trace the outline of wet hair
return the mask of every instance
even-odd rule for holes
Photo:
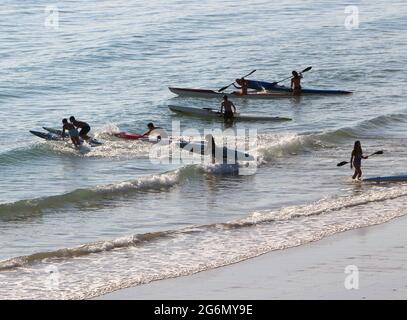
[[[69,121],[65,118],[63,120],[62,118],[62,123],[65,124]]]
[[[69,119],[71,122],[75,121],[75,117],[73,116],[72,115]]]
[[[149,127],[154,127],[154,124],[151,122],[147,124],[147,127],[151,128]]]
[[[297,77],[298,76],[298,72],[294,70],[293,69],[292,74],[293,76]]]
[[[224,95],[223,98],[223,100],[228,100],[228,99],[227,95]]]
[[[353,152],[354,151],[356,153],[362,154],[363,153],[360,141],[358,140],[359,141],[355,141],[354,146]]]

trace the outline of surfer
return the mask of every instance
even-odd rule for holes
[[[239,87],[235,85],[234,84],[235,88],[240,89],[240,95],[247,95],[248,93],[248,81],[243,78],[240,79],[236,79],[236,83],[241,86]]]
[[[229,121],[233,121],[234,115],[235,111],[236,113],[236,108],[232,101],[229,101],[227,95],[223,95],[223,100],[221,104],[221,108],[220,113],[223,114],[223,115],[225,122]]]
[[[149,136],[152,132],[153,131],[157,129],[163,129],[160,127],[153,126],[155,125],[151,122],[147,124],[148,129],[144,134],[143,132],[143,136]]]
[[[79,136],[84,140],[87,140],[92,139],[87,135],[91,129],[88,123],[81,121],[76,120],[74,116],[71,116],[69,119],[72,125],[73,124],[76,128],[80,128]]]
[[[63,125],[62,136],[63,140],[65,137],[65,131],[68,131],[69,135],[74,146],[79,148],[81,143],[79,139],[79,133],[75,126],[71,123],[69,123],[67,119],[64,118],[62,121]]]
[[[292,73],[293,77],[291,79],[291,89],[293,90],[293,94],[296,95],[300,95],[301,93],[301,79],[303,78],[302,73],[298,73],[298,72],[294,70]]]
[[[356,179],[360,180],[362,175],[361,166],[361,160],[364,159],[368,159],[368,156],[363,156],[363,153],[360,141],[356,141],[354,144],[354,148],[351,155],[350,166],[352,170],[354,166],[355,171],[353,177],[352,175],[352,179]]]

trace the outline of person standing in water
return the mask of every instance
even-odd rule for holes
[[[87,134],[89,133],[91,129],[88,123],[81,121],[76,120],[74,116],[71,116],[69,119],[72,125],[73,124],[76,128],[80,128],[79,136],[84,140],[88,140],[91,139]]]
[[[351,155],[350,166],[352,170],[354,166],[355,171],[353,177],[352,175],[352,179],[356,179],[360,180],[362,175],[361,164],[361,160],[364,159],[368,159],[368,156],[364,156],[363,153],[360,141],[356,141],[354,145],[354,148]]]
[[[223,95],[223,100],[221,104],[221,109],[220,111],[224,118],[225,122],[229,121],[233,121],[234,115],[235,111],[236,113],[236,108],[233,102],[229,101],[227,95]]]
[[[62,137],[64,140],[65,136],[65,131],[68,131],[71,140],[75,147],[79,148],[81,143],[79,139],[79,133],[75,126],[71,123],[69,123],[67,119],[63,119],[62,121],[63,125],[62,132]]]
[[[296,95],[300,95],[301,93],[301,79],[303,78],[302,73],[298,73],[298,72],[294,70],[292,73],[293,77],[291,79],[291,89],[293,90],[293,94]]]

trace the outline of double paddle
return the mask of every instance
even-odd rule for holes
[[[349,163],[348,161],[343,161],[337,164],[338,167],[343,166]],[[378,151],[374,153],[373,152],[370,156],[369,154],[369,157],[375,155],[383,154],[385,152],[381,151]]]
[[[292,76],[285,78],[282,80],[276,82],[272,82],[271,85],[271,86],[275,86],[275,85],[288,79],[292,78]],[[312,66],[310,66],[306,68],[300,72],[301,74],[307,72],[312,69]]]
[[[285,78],[279,81],[273,82],[272,81],[271,86],[274,86],[278,84],[279,83],[291,78],[292,76]],[[232,82],[232,83],[226,86],[225,86],[218,90],[218,92],[222,92],[223,91],[235,83],[236,82]],[[312,69],[312,66],[309,66],[300,72],[301,74],[307,72]],[[256,72],[256,68],[255,70],[252,70],[251,72],[241,78],[244,78],[249,76],[255,72]]]
[[[221,88],[221,89],[218,90],[218,92],[222,92],[223,91],[235,83],[235,81],[230,84],[226,86]],[[256,72],[256,69],[252,70],[251,72],[241,78],[249,77],[247,76],[249,76],[255,72]]]

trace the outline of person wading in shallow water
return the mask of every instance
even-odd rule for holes
[[[223,115],[225,123],[226,122],[228,122],[233,121],[234,117],[234,113],[236,112],[236,108],[233,102],[229,101],[227,95],[224,95],[223,100],[221,104],[221,109],[220,111]]]
[[[83,140],[87,140],[91,139],[87,134],[89,133],[91,129],[88,123],[81,121],[76,120],[74,116],[71,116],[69,119],[72,124],[77,128],[81,129],[79,133],[79,135]]]
[[[67,119],[63,119],[62,121],[63,125],[62,132],[62,137],[64,140],[65,136],[65,131],[68,131],[71,140],[75,147],[79,148],[81,143],[79,137],[79,133],[75,126],[71,123],[69,123]]]
[[[360,141],[356,141],[354,145],[354,148],[351,154],[350,167],[355,169],[354,176],[353,174],[352,179],[356,179],[360,180],[362,175],[361,164],[361,160],[364,159],[368,159],[368,156],[364,156],[363,153]]]

